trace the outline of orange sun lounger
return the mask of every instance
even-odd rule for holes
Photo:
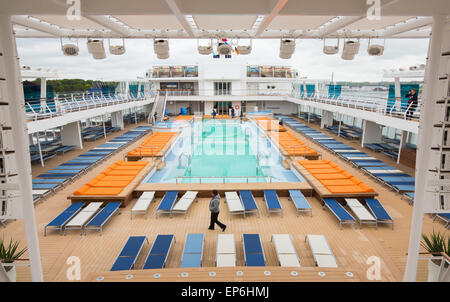
[[[297,162],[322,184],[323,184],[330,193],[342,194],[349,193],[347,194],[362,193],[372,193],[376,192],[372,188],[343,169],[336,164],[331,162],[327,159],[321,160],[300,160]]]

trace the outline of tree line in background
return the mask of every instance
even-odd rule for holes
[[[90,80],[76,79],[59,79],[57,80],[47,80],[47,92],[60,93],[65,93],[86,92],[91,89],[99,89],[105,91],[105,90],[114,92],[116,87],[120,83],[116,82],[106,82]],[[23,83],[24,89],[28,88],[27,89],[40,91],[40,84],[41,80],[39,78],[33,81],[24,81]]]

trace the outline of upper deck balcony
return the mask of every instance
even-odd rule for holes
[[[146,77],[154,79],[167,78],[198,78],[198,66],[193,65],[189,66],[154,66],[146,72]]]
[[[294,78],[298,78],[298,74],[297,70],[292,68],[288,66],[262,66],[255,65],[251,66],[247,66],[246,76],[254,78],[267,78],[265,77],[274,78],[287,78],[291,79]]]

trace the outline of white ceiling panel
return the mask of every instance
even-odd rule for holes
[[[174,15],[115,15],[113,16],[130,27],[134,29],[149,30],[157,29],[178,30],[183,28]]]
[[[193,17],[199,29],[208,30],[248,30],[252,29],[252,27],[257,17],[256,15],[197,15]]]
[[[66,29],[78,29],[85,30],[89,29],[94,30],[101,30],[106,29],[99,24],[82,17],[78,20],[70,20],[64,15],[41,15],[39,16],[31,16],[41,20],[60,27]]]
[[[267,29],[270,30],[302,30],[315,29],[319,27],[331,19],[335,16],[304,16],[300,15],[292,16],[284,16],[278,15],[280,16],[275,17]]]

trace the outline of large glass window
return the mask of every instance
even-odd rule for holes
[[[214,85],[214,95],[231,95],[231,82],[215,82]]]

